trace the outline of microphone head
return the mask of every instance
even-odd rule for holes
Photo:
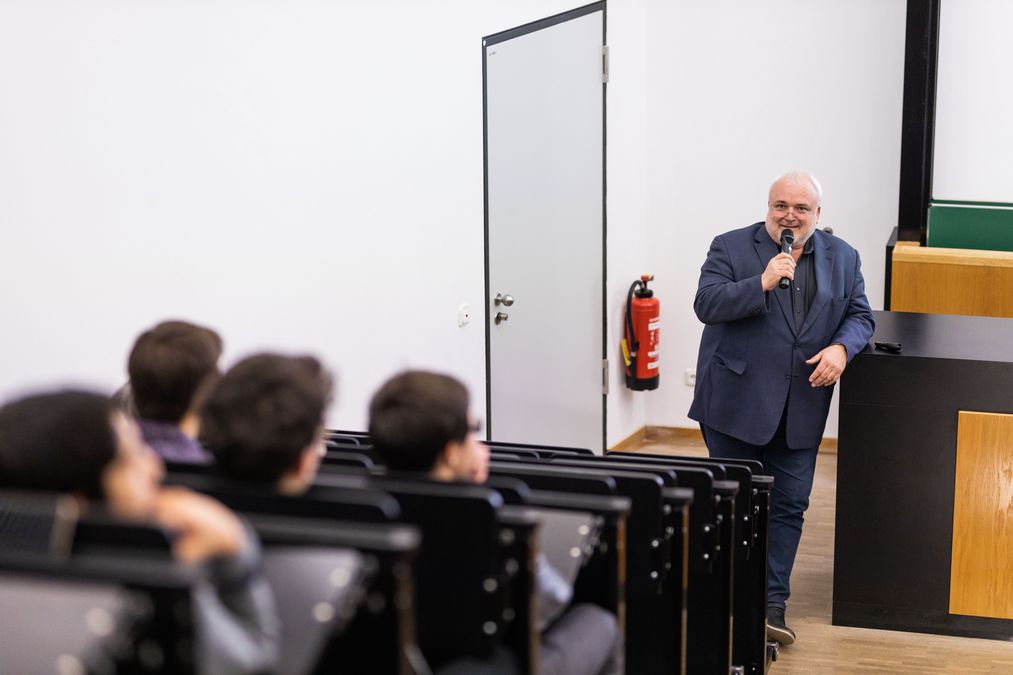
[[[791,230],[786,228],[781,231],[780,236],[780,240],[783,247],[786,243],[789,246],[793,245],[794,241],[794,236]]]

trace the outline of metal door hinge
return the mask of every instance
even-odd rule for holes
[[[602,80],[604,84],[609,82],[609,45],[602,45]]]
[[[608,395],[609,391],[609,360],[605,358],[602,362],[602,391],[603,395]]]

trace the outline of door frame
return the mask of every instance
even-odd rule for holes
[[[488,157],[487,62],[486,47],[494,45],[600,11],[602,12],[602,47],[606,47],[607,25],[606,0],[596,2],[487,36],[482,38],[483,189],[483,207],[484,283],[485,357],[486,379],[486,439],[491,440],[494,421],[492,415],[491,349],[490,307],[491,290],[489,256],[489,190]],[[608,358],[607,329],[607,175],[606,167],[607,155],[607,77],[602,78],[602,221],[601,227],[602,253],[601,357],[603,362]],[[602,407],[601,448],[603,455],[607,447],[607,395],[610,368],[603,368],[601,401]],[[603,72],[607,72],[604,61]],[[603,49],[603,59],[607,58]]]

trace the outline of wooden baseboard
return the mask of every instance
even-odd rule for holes
[[[702,442],[703,438],[699,427],[686,428],[682,427],[658,426],[648,426],[646,429],[646,439],[676,438],[682,440],[694,440]]]
[[[642,427],[618,443],[608,449],[608,451],[623,451],[639,445],[646,438],[646,431],[647,427]]]
[[[670,439],[674,442],[703,442],[702,435],[699,427],[687,428],[679,427],[648,425],[639,429],[607,450],[612,451],[622,451],[637,447],[644,442],[662,442],[666,439]],[[833,437],[824,437],[821,442],[819,453],[837,455],[838,439]]]

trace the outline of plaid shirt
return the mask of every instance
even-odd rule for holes
[[[145,441],[166,461],[207,464],[212,461],[210,454],[201,446],[199,442],[183,433],[177,426],[169,423],[149,420],[140,420],[140,428]]]

